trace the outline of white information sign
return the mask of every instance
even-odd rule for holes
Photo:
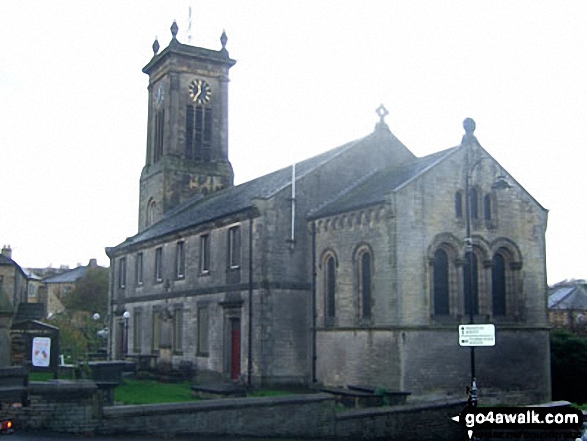
[[[459,342],[460,346],[495,346],[495,326],[492,324],[470,324],[468,325],[459,325]]]
[[[32,362],[33,366],[38,367],[49,367],[50,363],[50,359],[51,339],[47,337],[34,337],[32,344]]]

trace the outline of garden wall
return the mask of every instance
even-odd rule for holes
[[[58,381],[43,383],[31,383],[29,389],[30,406],[10,410],[17,430],[108,435],[124,435],[177,436],[181,435],[238,436],[307,438],[356,439],[417,440],[460,439],[461,427],[449,419],[464,408],[464,401],[456,400],[448,402],[376,408],[338,412],[333,397],[327,394],[296,395],[276,397],[246,398],[230,398],[183,403],[122,406],[103,406],[103,398],[95,384],[89,381],[79,382]]]

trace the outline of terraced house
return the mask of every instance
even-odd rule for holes
[[[458,324],[474,321],[496,325],[496,346],[476,349],[476,375],[483,394],[507,392],[513,401],[536,402],[550,396],[549,337],[546,309],[545,232],[548,212],[490,156],[474,137],[474,122],[467,120],[462,143],[419,159],[389,130],[384,106],[378,107],[373,133],[291,166],[234,187],[228,152],[228,70],[235,64],[226,51],[226,36],[222,34],[220,51],[180,44],[174,25],[170,45],[161,51],[154,43],[154,55],[143,70],[150,78],[146,160],[140,179],[138,233],[106,251],[111,260],[111,356],[143,355],[173,365],[190,360],[198,370],[224,379],[261,384],[373,385],[424,396],[463,394],[470,377],[470,349],[458,344]]]

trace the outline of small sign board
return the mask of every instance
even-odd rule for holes
[[[470,324],[468,325],[459,325],[459,346],[495,346],[495,326],[492,324]]]
[[[50,363],[51,343],[51,338],[47,337],[34,337],[32,344],[32,355],[31,359],[32,361],[32,365],[36,367],[49,367]]]

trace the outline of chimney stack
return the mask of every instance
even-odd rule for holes
[[[88,266],[92,268],[99,266],[97,264],[97,259],[93,258],[91,259],[90,260]]]
[[[4,245],[1,251],[1,254],[10,259],[11,259],[12,253],[12,251],[10,245]]]

